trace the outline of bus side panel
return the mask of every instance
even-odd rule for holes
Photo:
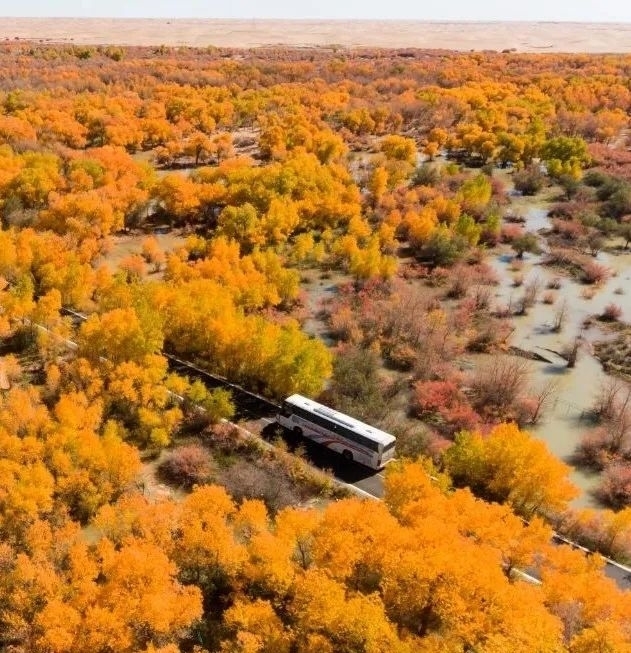
[[[295,426],[299,427],[305,437],[340,454],[347,450],[351,451],[354,461],[362,464],[373,469],[378,469],[378,454],[362,450],[354,443],[339,439],[335,434],[313,424],[296,415],[286,418],[279,414],[277,421],[285,428],[289,430],[293,430]]]

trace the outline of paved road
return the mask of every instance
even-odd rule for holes
[[[631,569],[612,562],[608,562],[604,570],[607,577],[614,579],[620,588],[627,590],[631,590]]]
[[[308,461],[318,468],[331,471],[337,480],[355,487],[376,499],[381,499],[384,493],[383,472],[375,473],[374,470],[352,462],[348,462],[338,454],[306,438],[298,437],[293,433],[279,427],[276,422],[268,419],[260,434],[267,440],[271,440],[281,435],[291,451],[299,447],[304,451]]]
[[[605,575],[615,581],[621,589],[631,590],[631,568],[625,566],[608,559],[606,559],[606,564],[604,568]],[[591,551],[584,547],[578,545],[559,535],[553,536],[553,542],[559,545],[570,546],[574,549],[582,550],[587,555],[594,555]]]
[[[308,460],[317,467],[331,471],[337,479],[360,490],[364,494],[379,500],[383,498],[384,493],[383,472],[378,472],[355,463],[349,463],[337,454],[305,438],[297,438],[294,434],[279,427],[273,419],[278,405],[261,396],[246,390],[220,377],[211,374],[192,364],[170,355],[166,354],[170,367],[175,371],[200,379],[210,387],[228,387],[232,392],[237,408],[237,419],[259,419],[261,424],[261,436],[270,441],[282,434],[291,450],[301,446],[304,450]],[[622,589],[631,590],[631,569],[608,560],[604,570],[606,575],[614,580]],[[590,551],[559,536],[554,536],[555,543],[581,549],[588,555],[593,555]],[[87,319],[84,315],[68,309],[63,309],[64,314],[69,315],[79,323]],[[76,343],[66,340],[67,345],[76,348]],[[47,330],[39,325],[34,325],[40,328]]]

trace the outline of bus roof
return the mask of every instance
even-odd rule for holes
[[[347,415],[298,394],[295,394],[288,397],[284,402],[310,411],[343,425],[364,436],[385,446],[395,441],[396,437],[388,433],[367,424]]]

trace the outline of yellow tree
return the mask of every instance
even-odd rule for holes
[[[371,194],[372,202],[373,207],[377,206],[386,192],[388,187],[388,171],[382,166],[377,166],[371,173],[367,185],[368,189]]]
[[[162,346],[162,334],[159,324],[142,323],[134,308],[121,308],[106,312],[101,315],[93,314],[82,324],[77,337],[78,349],[79,354],[96,363],[103,359],[111,363],[141,359],[145,356],[159,352]]]
[[[456,444],[445,453],[445,465],[457,484],[468,485],[476,492],[487,498],[499,501],[508,501],[519,514],[530,516],[539,511],[561,510],[566,507],[568,501],[576,496],[577,491],[567,478],[569,468],[549,452],[545,444],[521,430],[514,424],[499,424],[485,437],[478,433],[462,433],[456,437]]]
[[[291,638],[280,619],[269,602],[261,600],[249,601],[238,599],[224,614],[224,623],[230,634],[230,639],[222,643],[221,650],[226,653],[288,653],[291,649]]]
[[[204,486],[196,489],[183,501],[178,521],[180,535],[171,553],[180,570],[181,578],[200,587],[207,598],[224,591],[235,581],[246,560],[246,549],[236,541],[231,523],[236,513],[236,507],[223,488],[216,486]]]

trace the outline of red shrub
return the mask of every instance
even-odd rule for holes
[[[177,449],[171,453],[167,459],[160,466],[160,472],[170,481],[183,487],[190,488],[197,484],[201,484],[210,480],[211,470],[211,466],[209,454],[204,448],[198,445],[188,445]]]
[[[500,239],[500,235],[499,231],[494,230],[483,227],[480,236],[479,245],[485,245],[489,247],[494,247],[498,244]]]
[[[566,240],[571,241],[576,241],[584,232],[584,228],[580,223],[570,220],[555,219],[553,222],[553,231]]]
[[[473,280],[472,268],[464,265],[458,265],[453,268],[450,277],[452,281],[447,293],[447,297],[452,298],[461,298],[465,296]]]
[[[631,164],[631,152],[621,149],[616,149],[604,144],[598,143],[590,143],[588,147],[589,153],[595,159],[597,164],[601,165],[605,165],[609,163],[613,163],[618,165]]]
[[[424,278],[428,277],[429,271],[427,267],[416,263],[408,263],[400,266],[399,271],[400,276],[405,279],[412,280]]]
[[[453,443],[452,441],[433,431],[430,431],[426,447],[426,455],[433,459],[437,463],[442,457],[443,452],[450,447]]]
[[[413,405],[414,409],[420,416],[438,411],[442,408],[453,406],[461,400],[461,393],[459,388],[455,382],[451,381],[420,381],[414,386]]]
[[[221,449],[224,451],[236,450],[238,448],[241,436],[238,428],[234,424],[220,422],[212,425],[206,433],[206,436],[213,446]]]
[[[462,300],[452,315],[453,326],[461,333],[467,331],[471,325],[476,311],[479,307],[475,297],[469,297]]]
[[[598,551],[604,555],[620,559],[628,559],[630,554],[631,540],[631,533],[628,527],[621,526],[616,513],[610,510],[587,510],[568,510],[556,519],[556,530],[570,539],[579,543],[592,550]]]
[[[481,285],[496,285],[500,282],[498,276],[495,270],[486,262],[480,262],[470,267],[472,280],[475,283]]]
[[[456,368],[450,363],[446,361],[438,361],[432,365],[431,376],[424,378],[439,379],[444,382],[450,382],[455,384],[459,388],[461,387],[465,379],[465,374],[460,370]]]
[[[551,218],[560,218],[564,220],[574,220],[585,208],[585,206],[579,202],[570,200],[568,201],[563,201],[552,205],[548,213]],[[554,228],[554,221],[553,226]]]
[[[516,224],[504,224],[501,229],[501,234],[500,238],[503,243],[510,243],[517,238],[521,236],[525,233],[522,227]]]
[[[442,423],[440,431],[450,435],[462,430],[473,430],[478,426],[481,420],[480,416],[473,410],[460,390],[457,378],[435,381],[422,381],[417,383],[414,389],[413,406],[416,413],[421,417],[431,415],[436,415],[440,416]]]
[[[559,248],[551,248],[545,257],[544,264],[550,266],[571,267],[582,266],[584,262],[582,258],[574,251],[570,249],[558,247]]]
[[[396,343],[388,352],[387,357],[389,362],[394,365],[397,369],[405,371],[412,369],[418,357],[418,353],[416,349],[410,345],[405,343]]]
[[[354,341],[361,334],[361,330],[357,322],[357,313],[349,306],[341,303],[331,311],[329,318],[329,324],[331,332],[335,337],[343,341]]]
[[[621,307],[613,303],[609,303],[604,309],[600,316],[600,320],[613,322],[618,321],[621,317],[623,312]]]
[[[492,195],[498,202],[503,204],[507,202],[508,200],[506,193],[506,186],[504,182],[500,179],[496,177],[491,177],[491,183]]]
[[[582,464],[598,469],[602,469],[610,462],[611,456],[609,452],[610,444],[610,438],[606,429],[602,428],[597,428],[589,431],[583,436],[577,450],[577,457]]]
[[[589,151],[599,164],[600,170],[619,178],[622,178],[631,181],[631,152],[625,149],[613,148],[602,144],[594,143],[589,145]]]
[[[481,418],[475,410],[465,403],[456,403],[452,406],[447,406],[441,407],[438,411],[445,423],[448,432],[452,434],[464,430],[468,431],[475,430],[481,422]]]
[[[435,267],[432,271],[428,277],[428,281],[431,286],[442,286],[447,282],[450,277],[450,272],[447,268],[441,267]]]
[[[475,332],[471,334],[466,346],[467,350],[473,352],[491,352],[504,345],[513,331],[511,323],[500,318],[510,317],[512,313],[510,307],[498,307],[496,314],[496,318],[488,318],[484,320],[480,320],[476,326]]]
[[[532,423],[535,417],[538,406],[536,398],[532,397],[520,397],[516,402],[513,410],[515,422],[521,427],[525,426]]]
[[[627,463],[615,463],[606,468],[599,486],[596,491],[598,498],[606,504],[616,509],[623,508],[631,505],[631,465]]]
[[[611,272],[609,268],[593,261],[586,261],[582,267],[582,278],[585,283],[598,285],[603,283],[611,276]]]

